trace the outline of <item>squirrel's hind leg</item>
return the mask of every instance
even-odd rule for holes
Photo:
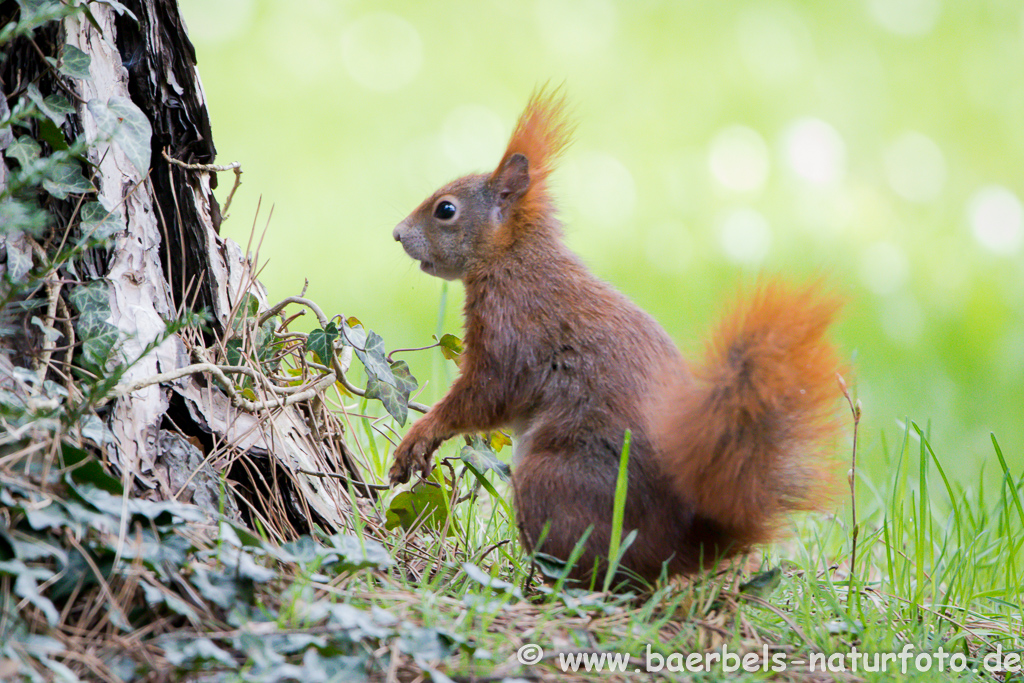
[[[565,561],[570,557],[582,537],[592,527],[583,548],[569,575],[587,587],[596,570],[596,587],[600,588],[606,571],[611,532],[617,467],[602,466],[592,458],[575,458],[571,455],[533,451],[521,459],[513,473],[516,515],[521,541],[528,552],[538,551]],[[662,574],[667,561],[667,575],[696,571],[700,567],[699,550],[693,549],[689,533],[693,524],[692,513],[667,489],[653,490],[649,487],[642,491],[635,488],[627,490],[623,537],[636,528],[637,536],[622,556],[616,583],[625,580],[634,584],[636,577],[652,583]]]

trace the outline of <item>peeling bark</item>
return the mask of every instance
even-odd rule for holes
[[[104,3],[89,4],[96,25],[80,14],[63,20],[61,32],[52,32],[52,54],[56,55],[62,40],[91,55],[90,79],[59,78],[81,98],[63,129],[70,140],[82,132],[90,142],[89,160],[94,166],[93,184],[104,207],[118,209],[125,222],[108,253],[95,254],[81,266],[89,276],[109,282],[111,322],[119,329],[119,360],[133,361],[121,382],[129,383],[189,365],[193,342],[172,334],[152,350],[145,351],[166,335],[166,322],[186,308],[208,310],[214,321],[211,343],[230,327],[233,308],[251,293],[266,308],[266,294],[238,244],[219,236],[220,210],[212,193],[217,176],[169,164],[161,154],[192,164],[214,162],[215,154],[204,95],[195,64],[195,55],[174,0],[130,0],[123,3],[135,18]],[[261,471],[273,473],[271,486],[263,485],[304,532],[312,522],[343,529],[351,511],[347,488],[335,479],[305,475],[298,471],[341,472],[359,481],[343,440],[318,436],[323,430],[308,420],[313,411],[295,406],[269,411],[258,418],[236,409],[226,395],[206,378],[192,375],[161,385],[152,385],[115,399],[109,421],[115,440],[107,455],[127,484],[160,499],[179,495],[185,481],[190,487],[183,495],[205,499],[209,493],[195,488],[218,486],[215,476],[182,477],[181,466],[227,470],[242,456],[259,461]],[[110,103],[120,97],[130,101],[143,113],[152,128],[148,169],[136,169],[137,157],[104,136],[103,126],[88,102]],[[178,429],[215,447],[200,466],[180,438],[168,435],[172,424]],[[53,212],[70,215],[72,207],[51,201]],[[186,407],[167,419],[173,404]],[[253,489],[253,482],[238,482],[239,489]],[[40,80],[40,87],[54,91],[54,84]],[[24,46],[26,62],[37,57]],[[5,95],[18,84],[4,83]],[[0,182],[8,168],[0,162]]]
[[[94,180],[101,202],[108,208],[119,207],[127,222],[125,232],[117,236],[106,273],[101,274],[110,284],[111,321],[120,331],[120,354],[126,360],[140,359],[127,370],[125,380],[139,379],[188,364],[188,355],[178,337],[170,337],[154,351],[142,357],[145,348],[165,332],[165,320],[173,317],[171,292],[159,258],[161,239],[152,184],[147,182],[144,173],[134,167],[119,145],[106,142],[93,113],[85,106],[79,110],[82,129],[90,143],[89,159],[98,170]],[[112,426],[117,446],[117,463],[123,472],[151,486],[157,433],[168,406],[165,388],[150,386],[115,404]],[[113,8],[99,4],[92,11],[100,30],[80,16],[65,20],[66,41],[92,56],[89,80],[75,80],[75,87],[82,100],[106,102],[115,97],[128,97],[128,74],[121,61],[120,54],[109,38],[116,34]]]

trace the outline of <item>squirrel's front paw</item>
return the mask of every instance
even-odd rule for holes
[[[410,432],[395,451],[395,461],[389,473],[391,485],[395,485],[408,482],[413,472],[419,472],[424,479],[430,474],[432,455],[438,444],[435,440],[418,435],[415,427]]]

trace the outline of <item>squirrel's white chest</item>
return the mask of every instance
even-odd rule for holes
[[[515,469],[520,463],[525,454],[529,452],[532,446],[532,438],[531,423],[526,420],[518,420],[512,423],[511,427],[513,435],[512,468]]]

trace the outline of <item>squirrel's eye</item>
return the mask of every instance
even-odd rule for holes
[[[457,214],[457,208],[453,202],[445,200],[437,204],[434,210],[434,217],[440,220],[450,220]]]

